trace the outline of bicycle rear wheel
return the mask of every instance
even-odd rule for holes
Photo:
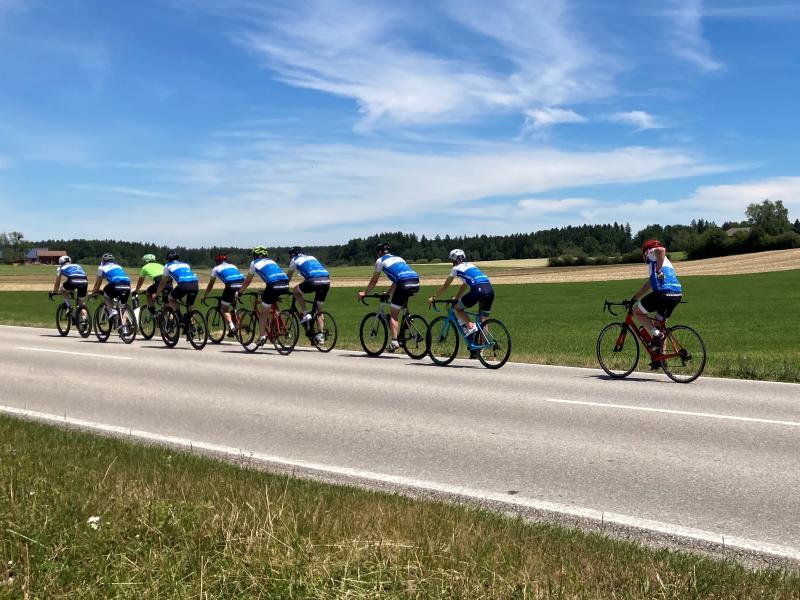
[[[503,323],[496,319],[488,319],[480,325],[480,331],[475,334],[476,338],[476,345],[481,346],[477,351],[479,360],[486,368],[493,369],[499,369],[507,362],[510,357],[512,346],[511,337],[507,329]]]
[[[635,334],[626,323],[622,322],[608,324],[599,334],[596,345],[596,356],[601,367],[611,378],[624,378],[634,371],[638,363],[640,354],[639,343]]]
[[[325,353],[329,352],[335,347],[338,336],[338,332],[335,320],[330,313],[326,311],[322,311],[316,315],[311,326],[312,342],[315,347],[321,352]],[[320,328],[319,317],[321,316],[324,322]]]
[[[217,307],[211,307],[206,314],[206,320],[208,332],[208,339],[214,344],[218,344],[222,342],[227,332],[227,323],[221,310]]]
[[[410,358],[418,360],[423,358],[427,353],[427,344],[426,339],[428,328],[427,322],[421,315],[408,315],[403,320],[400,327],[398,341]]]
[[[161,336],[164,343],[167,347],[172,348],[176,346],[180,338],[180,320],[175,310],[168,306],[163,309],[160,327]]]
[[[276,349],[280,354],[287,355],[293,351],[297,343],[299,336],[299,323],[296,317],[291,311],[284,309],[272,319],[270,326],[271,338]]]
[[[203,314],[196,310],[189,311],[188,323],[187,338],[191,346],[197,350],[201,350],[206,346],[208,339],[208,330],[205,318]]]
[[[118,318],[120,323],[119,330],[119,334],[124,343],[130,344],[135,340],[137,329],[137,324],[134,312],[127,304],[120,307]]]
[[[388,332],[386,322],[375,312],[365,314],[360,325],[359,332],[360,342],[363,349],[368,356],[375,357],[380,355],[384,350],[388,341]]]
[[[237,330],[237,338],[244,349],[248,352],[254,352],[258,349],[257,342],[257,338],[259,330],[258,316],[255,311],[244,309],[239,309],[236,313],[238,325]]]
[[[61,336],[67,336],[69,332],[71,324],[71,310],[63,303],[58,305],[56,312],[56,326],[58,331]]]
[[[88,338],[91,333],[92,325],[92,320],[88,308],[84,305],[82,305],[77,308],[77,326],[79,334],[83,338]]]
[[[94,320],[94,331],[99,342],[106,342],[110,336],[111,326],[106,308],[103,302],[96,307],[93,322]]]
[[[663,353],[665,357],[661,362],[662,368],[669,378],[678,383],[689,383],[701,376],[706,364],[706,347],[700,335],[690,327],[682,325],[678,325],[669,328],[665,335]]]
[[[140,333],[143,339],[149,340],[154,336],[157,324],[157,317],[155,313],[150,310],[149,306],[141,307],[139,314],[139,320],[138,324]]]
[[[445,366],[452,362],[458,353],[459,345],[459,333],[451,321],[447,317],[441,316],[433,320],[428,329],[426,336],[426,343],[429,356],[434,363],[441,366]]]

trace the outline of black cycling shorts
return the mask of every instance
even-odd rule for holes
[[[109,283],[103,290],[105,297],[113,299],[118,298],[123,304],[127,302],[130,296],[131,288],[129,283]]]
[[[242,288],[242,282],[236,282],[226,285],[221,296],[221,302],[228,304],[232,304],[236,297],[237,292]]]
[[[682,301],[682,294],[674,294],[659,292],[653,292],[643,297],[640,301],[642,306],[647,312],[656,313],[665,320],[671,316],[676,306]]]
[[[396,307],[402,307],[406,306],[410,297],[414,295],[419,291],[420,283],[418,277],[409,278],[395,283],[395,289],[391,299],[391,304]]]
[[[280,296],[290,293],[289,283],[286,281],[280,281],[266,286],[261,295],[261,299],[264,304],[270,305],[277,301]]]
[[[88,291],[88,280],[84,279],[72,280],[74,279],[67,279],[62,285],[63,289],[69,291],[77,291],[77,298],[86,298]]]
[[[170,298],[171,298],[177,301],[185,297],[187,306],[191,306],[194,304],[199,288],[198,282],[189,282],[185,283],[180,283],[171,291]]]
[[[315,292],[314,302],[318,303],[322,303],[326,300],[328,292],[330,288],[330,279],[327,277],[322,277],[318,278],[312,278],[304,280],[299,286],[300,291],[305,294]]]
[[[157,276],[153,279],[153,283],[147,287],[146,292],[147,294],[152,296],[156,294],[159,284],[163,276]],[[162,293],[168,296],[171,291],[173,287],[171,278],[170,281],[166,284]]]
[[[487,314],[490,313],[494,299],[494,291],[492,285],[488,283],[478,285],[461,298],[460,302],[464,307],[468,308],[473,306],[477,303],[480,311]]]

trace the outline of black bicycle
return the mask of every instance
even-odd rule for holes
[[[367,305],[366,298],[379,298],[378,311],[367,313],[362,320],[359,329],[360,342],[366,354],[373,357],[381,354],[387,346],[390,331],[389,294],[369,294],[361,299],[362,304]],[[410,314],[406,303],[398,314],[399,327],[398,342],[408,356],[417,360],[423,358],[427,353],[428,349],[426,339],[428,328],[428,323],[423,317],[417,314]]]
[[[126,303],[124,305],[119,298],[114,298],[112,302],[113,309],[115,313],[112,317],[109,313],[105,304],[103,297],[95,310],[93,320],[95,334],[99,342],[106,342],[115,328],[123,342],[130,345],[135,339],[137,331],[137,322],[132,307]]]
[[[338,336],[338,332],[336,323],[332,315],[327,311],[320,311],[315,301],[306,299],[306,303],[311,303],[312,307],[309,318],[306,322],[302,322],[302,314],[297,310],[296,303],[296,299],[293,294],[291,306],[289,310],[295,317],[304,329],[305,334],[312,346],[316,347],[321,352],[327,353],[331,351],[335,346]]]
[[[148,340],[152,339],[163,318],[163,310],[162,306],[166,305],[170,289],[165,289],[160,297],[156,297],[156,307],[154,311],[146,304],[142,306],[138,293],[132,293],[132,297],[131,304],[136,315],[139,328],[139,332],[143,339]]]
[[[207,323],[209,340],[214,344],[219,344],[225,339],[226,335],[232,338],[236,338],[236,334],[230,331],[222,309],[222,296],[213,296],[202,300],[203,306],[210,307],[207,311],[205,317]],[[232,320],[235,326],[237,322],[236,317],[237,295],[234,299],[230,306]],[[217,301],[212,305],[208,304],[208,300]]]
[[[80,336],[86,339],[91,334],[92,322],[89,310],[85,304],[78,305],[72,304],[68,306],[65,300],[56,308],[56,326],[58,331],[61,336],[67,336],[72,325],[75,325]],[[61,295],[61,292],[48,292],[49,300],[52,301],[55,295]],[[75,303],[75,293],[70,290],[69,295],[71,301]]]
[[[184,310],[180,315],[177,311],[167,304],[163,309],[159,325],[162,339],[165,345],[170,348],[175,348],[181,336],[182,328],[190,345],[197,350],[202,350],[208,342],[208,329],[204,315],[194,308],[188,311]],[[178,305],[186,309],[185,301],[177,300]]]

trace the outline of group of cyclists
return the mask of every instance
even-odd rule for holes
[[[286,272],[270,257],[266,247],[255,246],[246,275],[223,254],[218,255],[201,300],[206,299],[218,280],[224,285],[220,303],[229,337],[236,337],[236,325],[230,309],[258,275],[265,288],[260,292],[258,346],[266,343],[267,309],[282,296],[292,294],[300,308],[302,325],[307,325],[312,318],[303,294],[312,294],[318,319],[324,319],[322,309],[331,285],[329,272],[318,259],[305,253],[299,245],[288,251],[289,264]],[[102,292],[109,320],[116,327],[122,327],[114,306],[115,298],[125,305],[132,293],[137,295],[147,281],[145,310],[155,313],[156,299],[163,294],[174,311],[182,318],[178,301],[183,299],[188,313],[192,309],[199,292],[199,278],[190,265],[183,261],[176,251],[168,251],[162,265],[154,254],[144,254],[136,286],[132,291],[130,278],[109,252],[102,256],[91,293],[94,298]],[[663,244],[657,240],[649,240],[642,246],[642,255],[649,268],[649,277],[632,298],[634,320],[647,331],[654,347],[663,342],[663,324],[682,299],[682,289]],[[467,339],[479,329],[464,310],[477,305],[479,319],[484,322],[490,316],[495,294],[489,278],[474,264],[468,261],[464,250],[454,249],[448,253],[452,268],[441,287],[427,300],[431,304],[447,291],[456,278],[462,283],[453,297],[455,313]],[[391,252],[391,245],[383,241],[375,247],[377,257],[372,276],[364,290],[357,293],[361,300],[374,289],[383,273],[391,283],[389,290],[391,343],[386,347],[390,353],[398,350],[398,313],[420,289],[420,277],[403,258]],[[82,306],[88,293],[88,276],[81,266],[72,262],[69,256],[61,256],[53,288],[53,294],[61,293],[68,308],[72,292],[76,293],[78,306]],[[296,272],[303,280],[292,288],[290,284]]]

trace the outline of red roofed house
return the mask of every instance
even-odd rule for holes
[[[66,250],[50,250],[46,248],[37,248],[29,251],[25,257],[29,264],[57,264],[60,257],[67,254]]]

